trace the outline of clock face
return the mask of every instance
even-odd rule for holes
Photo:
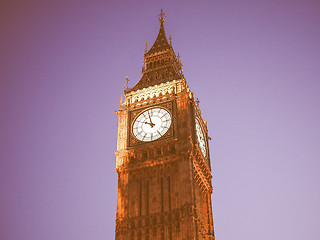
[[[138,140],[147,142],[148,141],[152,141],[158,139],[164,135],[167,132],[171,125],[171,117],[170,113],[166,110],[162,108],[153,108],[145,111],[140,114],[135,120],[133,124],[132,130],[133,134]]]
[[[196,124],[196,132],[197,138],[199,145],[201,151],[204,157],[206,157],[206,152],[207,154],[206,148],[206,144],[203,132],[199,122],[198,119],[195,120]]]

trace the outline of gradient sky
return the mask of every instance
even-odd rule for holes
[[[191,89],[200,100],[203,117],[208,121],[209,136],[214,139],[210,143],[214,179],[213,209],[217,240],[320,240],[320,234],[320,68],[320,4],[319,0],[211,1],[55,1],[7,1],[0,2],[0,151],[0,240],[99,240],[114,239],[117,184],[117,175],[115,169],[115,156],[117,132],[117,115],[113,112],[118,109],[126,74],[131,79],[130,87],[140,79],[145,40],[152,46],[159,29],[158,15],[162,7],[167,16],[165,27],[167,36],[172,35],[174,50],[180,53],[186,78]]]

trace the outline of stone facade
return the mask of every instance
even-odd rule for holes
[[[214,233],[211,197],[212,191],[210,157],[208,147],[207,122],[202,118],[200,109],[191,92],[183,75],[181,63],[175,54],[165,35],[163,13],[160,13],[160,28],[158,36],[154,44],[144,57],[144,66],[141,79],[133,88],[125,90],[124,97],[120,102],[120,107],[117,112],[119,120],[118,129],[118,140],[116,156],[116,170],[118,174],[118,188],[116,226],[116,240],[130,240],[139,239],[143,240],[214,239]],[[165,108],[171,115],[172,120],[169,130],[160,138],[153,141],[144,142],[135,138],[132,131],[132,127],[135,117],[147,109],[151,109],[155,107]],[[195,119],[199,120],[205,139],[207,153],[205,157],[199,147],[195,127]]]

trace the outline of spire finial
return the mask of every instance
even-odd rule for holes
[[[183,65],[181,59],[179,62],[179,67],[182,71],[182,67]]]
[[[164,12],[163,13],[163,9],[161,9],[161,11],[159,15],[157,15],[161,17],[159,19],[160,23],[164,23],[165,19],[164,19],[166,16]]]
[[[148,53],[147,52],[147,48],[148,46],[146,41],[145,46],[144,54]]]
[[[170,44],[172,47],[172,38],[170,34],[169,37]]]
[[[125,81],[126,81],[125,90],[129,89],[128,88],[128,84],[129,82],[130,81],[128,76],[126,76]]]

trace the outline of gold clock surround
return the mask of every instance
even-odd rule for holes
[[[171,137],[173,137],[174,133],[175,117],[173,103],[173,101],[168,101],[170,102],[166,102],[142,108],[137,109],[130,112],[130,128],[129,145],[131,146],[135,146],[135,145],[152,143],[156,141],[159,141],[167,139]],[[140,115],[141,114],[146,111],[155,108],[161,108],[165,110],[170,114],[171,118],[171,122],[170,126],[166,132],[159,138],[155,140],[149,141],[142,141],[136,138],[132,130],[135,121]]]

